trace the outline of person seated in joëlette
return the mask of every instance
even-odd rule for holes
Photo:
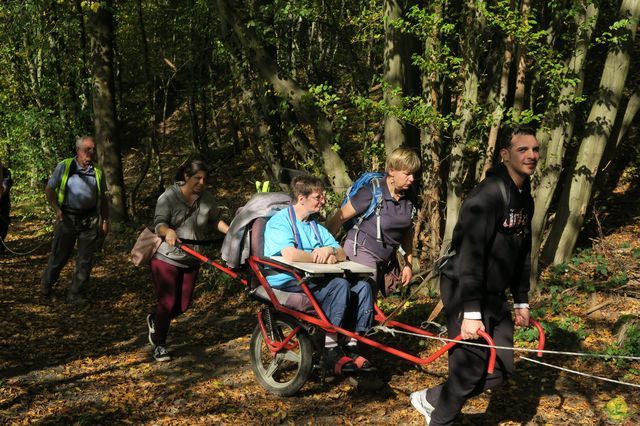
[[[328,230],[313,219],[313,215],[319,213],[325,203],[324,186],[321,179],[308,175],[294,177],[291,183],[292,205],[276,213],[267,223],[264,234],[264,253],[266,257],[281,256],[288,262],[305,262],[331,264],[346,260],[346,254]],[[364,334],[371,328],[373,319],[373,299],[370,286],[366,281],[361,280],[352,285],[346,278],[329,276],[324,278],[315,278],[308,282],[309,288],[331,324],[345,329],[351,321],[355,323],[355,333]],[[350,338],[343,349],[339,346],[337,332],[326,332],[322,367],[336,374],[376,370],[373,365],[358,353],[356,338]],[[295,292],[303,292],[299,284],[291,274],[282,272],[266,276],[270,286],[282,291]]]

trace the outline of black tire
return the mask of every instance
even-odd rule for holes
[[[250,357],[254,374],[262,387],[271,393],[281,396],[291,396],[301,389],[311,373],[313,366],[313,350],[311,341],[305,330],[301,328],[290,342],[298,347],[291,350],[284,349],[273,356],[271,352],[265,343],[260,324],[256,324],[250,343]],[[299,324],[295,319],[276,314],[274,331],[277,340],[281,340],[292,332]]]

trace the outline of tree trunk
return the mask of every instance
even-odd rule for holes
[[[584,136],[581,141],[569,184],[564,187],[558,212],[543,254],[545,259],[553,259],[554,264],[562,263],[569,259],[573,251],[591,196],[593,184],[607,141],[611,134],[629,70],[631,44],[634,40],[638,24],[637,20],[640,13],[640,0],[623,0],[620,10],[621,19],[629,19],[629,23],[619,31],[628,39],[620,45],[612,45],[607,56],[601,78],[598,93],[586,122]]]
[[[100,163],[103,168],[106,182],[110,197],[110,217],[115,221],[122,222],[127,220],[126,200],[121,161],[116,110],[113,65],[114,61],[113,42],[113,26],[112,1],[103,1],[95,11],[88,7],[88,19],[90,32],[92,58],[93,90],[93,102],[95,137]]]
[[[405,61],[402,54],[402,35],[400,30],[395,28],[394,25],[403,15],[402,7],[399,0],[384,0],[384,22],[385,38],[384,61],[384,80],[386,84],[384,91],[384,100],[386,105],[391,108],[400,108],[402,105],[402,93],[405,69],[404,67]],[[405,144],[404,126],[394,115],[386,113],[384,123],[384,133],[385,149],[388,156],[395,149]],[[399,89],[401,94],[396,93]]]
[[[92,104],[92,93],[91,86],[88,82],[90,81],[89,62],[85,53],[89,51],[87,39],[87,35],[85,23],[85,16],[82,9],[82,4],[83,0],[74,0],[75,12],[78,19],[78,27],[80,32],[80,36],[79,40],[80,44],[80,58],[81,62],[80,73],[80,79],[81,89],[84,96],[81,106],[82,111],[85,112],[82,116],[82,127],[88,130],[92,126],[90,114],[86,113]]]
[[[495,107],[492,114],[492,123],[489,133],[482,172],[479,180],[484,179],[486,173],[493,163],[495,151],[497,143],[498,134],[506,107],[507,97],[509,89],[509,78],[511,66],[513,58],[513,50],[514,44],[512,35],[507,35],[504,40],[505,47],[502,62],[499,86]]]
[[[464,179],[464,150],[467,140],[468,130],[471,126],[478,99],[478,93],[479,77],[478,68],[479,45],[476,40],[481,36],[483,25],[483,18],[478,14],[474,0],[469,0],[467,4],[466,25],[467,30],[463,41],[464,85],[463,92],[458,102],[456,114],[459,118],[460,122],[454,131],[451,151],[449,157],[450,165],[447,185],[446,220],[441,252],[449,245],[462,203],[462,187]]]
[[[640,88],[637,87],[627,101],[622,115],[616,123],[613,134],[606,146],[598,173],[595,186],[596,190],[596,197],[602,191],[615,189],[616,185],[620,178],[628,161],[624,155],[620,156],[616,156],[620,147],[640,108]]]
[[[146,177],[151,164],[151,158],[155,151],[158,152],[158,145],[156,127],[155,95],[154,84],[155,77],[152,78],[149,54],[149,44],[143,17],[142,0],[137,0],[136,7],[141,46],[143,54],[143,70],[146,84],[145,87],[148,109],[147,114],[148,130],[150,139],[148,143],[143,142],[144,146],[145,160],[141,171],[129,194],[128,203],[130,216],[137,219],[136,198],[137,191]]]
[[[538,167],[539,181],[534,192],[535,209],[532,221],[532,254],[531,283],[532,289],[536,287],[540,249],[550,207],[562,169],[562,165],[566,148],[573,135],[575,115],[573,111],[575,107],[575,98],[582,95],[587,53],[596,23],[599,11],[595,4],[589,4],[576,19],[576,25],[578,29],[572,56],[568,64],[568,77],[572,77],[578,81],[577,85],[568,84],[562,88],[558,105],[546,118],[547,126],[551,128],[550,134],[546,134],[540,141],[544,149],[544,164]]]
[[[442,218],[440,206],[441,202],[440,167],[441,162],[442,136],[439,126],[435,126],[420,131],[420,149],[422,160],[421,192],[420,196],[421,204],[415,221],[414,238],[413,246],[418,248],[421,241],[422,249],[417,257],[420,264],[427,264],[438,258],[441,245],[441,226]],[[434,111],[439,111],[440,103],[438,88],[441,79],[436,71],[432,70],[429,74],[423,73],[422,78],[422,90],[427,102],[431,105]],[[425,43],[425,56],[435,56],[433,52],[439,50],[439,32],[435,25]],[[442,17],[442,4],[436,3],[434,12],[438,20]]]
[[[526,79],[526,46],[523,44],[519,44],[517,51],[516,61],[517,67],[517,71],[516,86],[514,98],[514,117],[517,117],[524,108],[525,103]],[[520,13],[521,11],[523,26],[527,26],[528,18],[531,7],[531,0],[522,0]]]
[[[229,0],[218,0],[217,5],[221,17],[232,29],[248,60],[261,77],[270,83],[279,95],[291,103],[302,123],[309,125],[314,129],[316,141],[323,160],[323,168],[335,191],[340,192],[347,188],[352,182],[347,173],[346,165],[338,153],[333,150],[334,136],[331,123],[322,111],[308,101],[309,93],[300,87],[296,81],[286,77],[275,61],[268,53],[260,40],[251,28],[247,28],[238,18]]]

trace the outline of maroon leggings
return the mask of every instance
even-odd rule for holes
[[[155,331],[152,336],[154,344],[159,345],[165,345],[170,323],[172,319],[185,312],[188,308],[191,302],[193,292],[199,268],[200,265],[188,268],[180,268],[153,257],[150,264],[152,279],[157,297],[157,304],[154,317]]]

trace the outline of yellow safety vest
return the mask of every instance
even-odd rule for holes
[[[66,193],[66,188],[68,180],[70,173],[71,165],[74,161],[76,157],[68,158],[63,161],[65,167],[59,187],[57,189],[57,193],[58,205],[62,206]],[[93,165],[96,181],[98,197],[97,204],[97,209],[100,213],[101,199],[101,192],[102,170],[95,165]]]

